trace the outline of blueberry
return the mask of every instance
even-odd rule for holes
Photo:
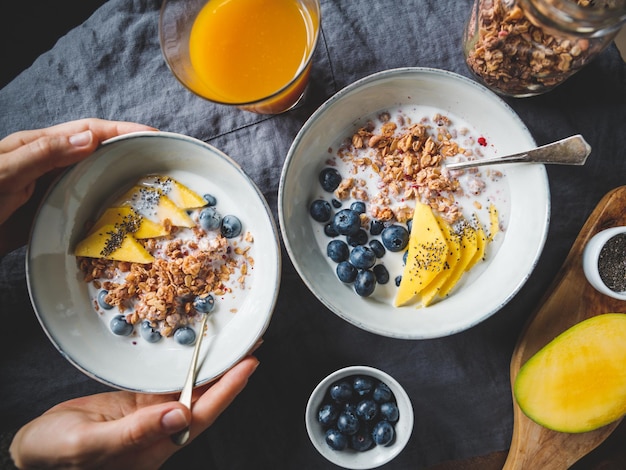
[[[309,211],[312,218],[318,222],[322,222],[322,223],[330,221],[332,212],[331,206],[328,202],[324,200],[319,199],[315,200],[311,203]]]
[[[207,203],[208,206],[215,206],[217,205],[217,201],[216,197],[211,194],[204,194],[203,197]]]
[[[395,433],[393,425],[387,421],[383,420],[377,423],[374,427],[372,432],[372,436],[374,441],[377,445],[385,446],[390,444],[393,440]]]
[[[366,297],[370,295],[374,292],[376,285],[376,279],[374,273],[370,270],[360,270],[357,274],[356,278],[354,282],[354,287],[355,291],[358,295],[362,297]]]
[[[109,310],[113,308],[113,305],[108,304],[105,299],[108,294],[108,290],[104,290],[99,291],[97,297],[97,302],[100,307],[106,310]]]
[[[376,235],[380,235],[385,227],[383,222],[376,220],[372,220],[370,223],[370,234],[375,236]]]
[[[373,393],[373,398],[376,402],[381,403],[390,401],[392,399],[393,395],[389,387],[383,382],[379,382],[375,387]]]
[[[133,329],[133,325],[129,324],[126,320],[125,315],[115,315],[110,322],[110,328],[113,333],[120,336],[128,336],[132,333]]]
[[[327,167],[320,171],[319,176],[319,180],[321,185],[324,190],[328,192],[332,192],[338,187],[342,180],[340,173],[334,168]]]
[[[158,342],[161,338],[160,332],[154,329],[151,325],[149,320],[144,320],[140,326],[140,334],[143,339],[150,343],[154,343]]]
[[[348,442],[347,437],[336,429],[330,429],[326,431],[325,440],[327,444],[331,449],[339,451],[346,450]]]
[[[354,247],[350,253],[349,258],[350,263],[358,269],[366,270],[370,268],[375,265],[376,260],[376,256],[373,250],[369,247],[362,245]]]
[[[338,212],[334,215],[333,223],[337,232],[341,235],[354,235],[359,231],[361,226],[361,222],[359,213],[350,209],[343,209]]]
[[[344,411],[339,414],[337,421],[337,429],[341,432],[348,435],[353,435],[358,431],[359,427],[359,420],[356,414]]]
[[[363,376],[356,376],[353,381],[353,388],[357,395],[362,397],[369,394],[372,390],[374,385],[374,381],[371,377]]]
[[[327,248],[327,256],[332,260],[337,263],[347,260],[349,256],[350,252],[348,245],[344,241],[340,240],[333,240],[328,243]]]
[[[386,402],[381,404],[379,409],[381,418],[391,423],[395,423],[399,418],[399,410],[396,404],[392,402]]]
[[[223,236],[227,238],[234,238],[240,235],[242,230],[242,224],[240,220],[237,216],[231,215],[227,215],[223,217],[220,225],[220,229]]]
[[[214,297],[210,294],[205,294],[207,295],[198,296],[194,299],[193,304],[194,309],[198,312],[203,313],[208,313],[212,312],[215,306],[215,301]]]
[[[403,255],[402,261],[405,266],[408,258],[408,250],[406,250]]]
[[[373,421],[377,417],[379,410],[379,408],[375,401],[371,399],[364,399],[358,403],[356,409],[356,413],[358,418],[364,421],[369,422]]]
[[[363,215],[366,211],[366,206],[364,202],[360,201],[355,201],[350,205],[350,209],[355,211]]]
[[[383,244],[378,240],[374,239],[369,242],[369,246],[374,252],[377,258],[381,258],[385,255],[386,251]]]
[[[360,228],[354,235],[349,235],[345,238],[349,246],[355,247],[361,245],[365,245],[368,240],[368,236],[366,231]]]
[[[394,281],[396,286],[399,287],[401,283],[402,277],[403,276],[399,275],[395,277]]]
[[[333,223],[329,221],[324,227],[324,231],[325,235],[331,238],[337,237],[339,235],[336,230]]]
[[[333,207],[337,209],[342,207],[342,202],[339,200],[335,198],[332,198],[331,203]]]
[[[407,229],[409,232],[410,233],[412,229],[412,226],[413,220],[411,219],[407,221]]]
[[[396,252],[400,251],[406,248],[409,238],[409,233],[405,227],[396,224],[386,227],[381,234],[382,243],[389,251]]]
[[[371,434],[370,430],[364,427],[364,429],[360,429],[356,434],[352,435],[350,440],[351,448],[358,452],[363,452],[368,450],[372,447],[374,443]]]
[[[190,345],[194,343],[196,339],[196,334],[192,327],[185,326],[177,329],[174,333],[174,337],[177,342],[182,345]]]
[[[327,403],[322,405],[318,411],[318,422],[325,427],[329,427],[335,425],[338,417],[338,409],[333,403]]]
[[[206,231],[211,231],[216,230],[220,227],[221,219],[221,215],[217,211],[215,207],[211,206],[205,208],[201,210],[198,217],[199,223],[202,229]]]
[[[348,261],[341,261],[337,266],[336,270],[337,276],[341,282],[348,284],[354,282],[357,276],[358,272],[357,268],[356,268]]]
[[[353,389],[352,385],[349,381],[345,380],[341,380],[331,385],[329,392],[331,399],[338,403],[343,403],[348,401],[352,399],[353,393]]]
[[[373,266],[372,270],[376,278],[377,283],[380,284],[385,284],[389,282],[390,277],[389,273],[387,269],[384,265],[380,264]]]

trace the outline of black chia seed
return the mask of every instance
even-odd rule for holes
[[[598,268],[600,277],[606,286],[610,289],[616,292],[622,292],[626,291],[626,234],[618,234],[608,240],[601,250],[598,260]]]

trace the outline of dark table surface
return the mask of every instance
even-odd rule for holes
[[[304,405],[316,382],[335,369],[354,364],[368,364],[390,372],[407,388],[415,407],[415,429],[406,450],[385,468],[485,469],[502,468],[510,441],[513,422],[508,367],[517,337],[562,264],[581,227],[603,195],[626,181],[626,66],[613,45],[590,65],[551,93],[530,99],[505,99],[527,125],[539,145],[579,132],[589,141],[594,151],[584,168],[548,167],[552,206],[549,236],[536,268],[519,293],[496,315],[467,331],[443,339],[408,341],[379,337],[351,326],[325,309],[303,285],[284,250],[281,292],[271,325],[257,354],[262,364],[240,397],[207,433],[172,458],[165,468],[245,469],[250,468],[332,468],[309,443],[303,423]],[[170,75],[159,53],[157,31],[159,2],[118,0],[87,2],[65,0],[51,4],[40,0],[35,9],[23,5],[2,32],[4,52],[0,96],[0,138],[16,130],[44,126],[87,116],[143,122],[168,131],[181,132],[206,141],[233,156],[260,187],[276,215],[278,178],[289,144],[308,116],[327,98],[356,79],[386,68],[421,66],[441,68],[469,76],[461,55],[460,36],[470,5],[470,1],[322,1],[323,34],[316,53],[310,92],[304,105],[284,115],[269,117],[229,110],[205,102],[185,91]],[[4,319],[11,313],[13,328],[25,333],[17,346],[2,342],[0,358],[0,431],[12,430],[61,400],[107,389],[78,372],[56,352],[41,330],[30,307],[24,278],[23,249],[2,259],[0,310]],[[601,447],[575,465],[575,469],[626,468],[626,455],[622,449],[626,431],[622,424]],[[37,42],[25,41],[27,31]],[[60,21],[49,22],[53,12]]]

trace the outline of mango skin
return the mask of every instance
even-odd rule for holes
[[[567,433],[581,433],[595,430],[616,421],[626,414],[626,313],[605,313],[580,322],[559,335],[529,359],[519,371],[513,387],[514,397],[521,410],[533,421],[551,430]]]

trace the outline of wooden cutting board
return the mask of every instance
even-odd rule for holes
[[[585,223],[556,278],[540,304],[539,308],[530,318],[519,338],[513,354],[510,366],[511,385],[513,384],[520,367],[535,353],[555,337],[570,327],[595,315],[612,312],[626,313],[626,302],[611,298],[596,291],[587,281],[582,268],[582,254],[587,243],[595,234],[604,229],[626,224],[626,186],[621,186],[606,194]],[[618,425],[619,421],[592,432],[577,434],[559,433],[540,426],[525,416],[514,401],[514,422],[512,442],[503,470],[522,470],[533,469],[552,470],[568,468],[604,441]]]

